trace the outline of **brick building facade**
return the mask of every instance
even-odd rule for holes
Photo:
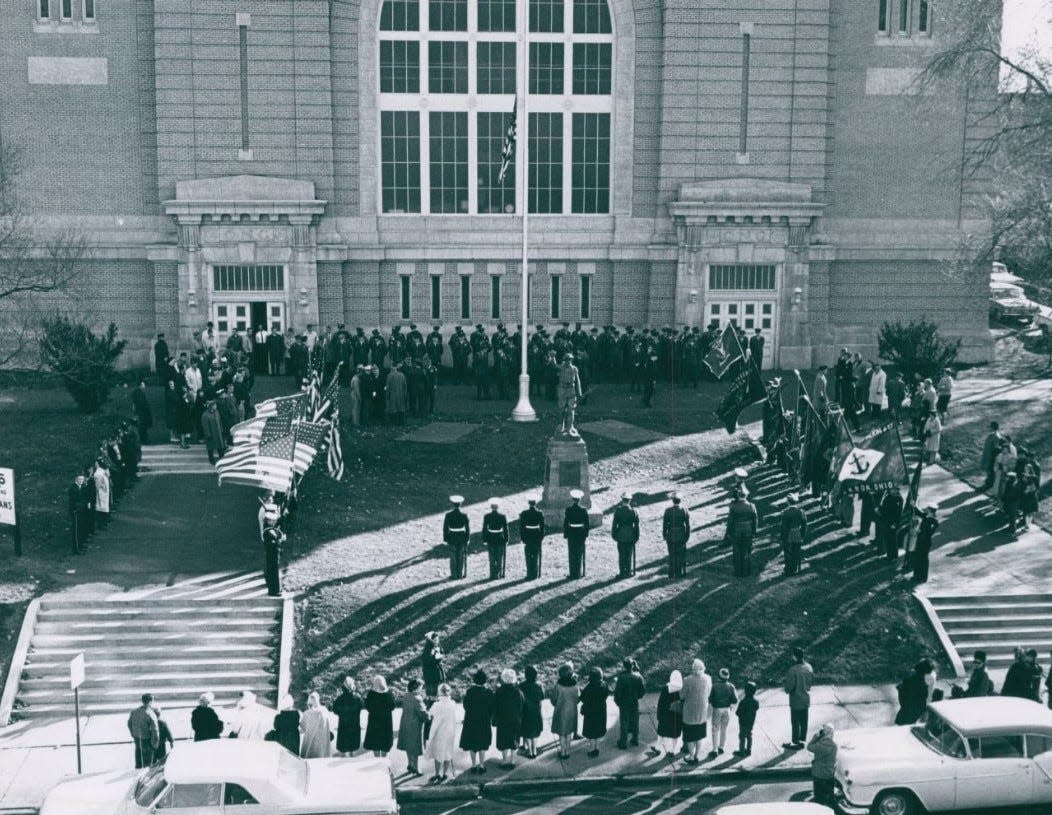
[[[519,322],[522,171],[513,165],[500,181],[501,145],[529,64],[531,324],[568,322],[662,327],[734,320],[768,335],[769,360],[784,367],[818,365],[843,344],[871,352],[882,321],[926,316],[964,340],[963,358],[986,358],[986,269],[957,262],[963,241],[986,230],[981,207],[984,178],[961,176],[961,157],[979,139],[997,82],[930,93],[911,82],[939,42],[939,20],[924,0],[390,0],[0,0],[0,138],[23,149],[21,200],[39,228],[79,229],[94,246],[84,272],[95,295],[90,311],[101,322],[112,320],[142,350],[157,330],[186,343],[210,319],[224,332],[237,324],[377,326]],[[530,30],[527,54],[516,41],[524,27]]]

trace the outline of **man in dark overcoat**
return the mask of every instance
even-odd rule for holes
[[[726,535],[732,546],[734,570],[735,576],[740,577],[747,576],[751,571],[751,557],[754,537],[756,532],[758,521],[758,515],[755,505],[746,498],[742,492],[738,489],[729,509]]]
[[[503,579],[505,575],[506,552],[509,534],[506,516],[499,511],[500,507],[498,498],[491,498],[489,502],[490,510],[483,518],[482,527],[482,538],[487,548],[489,560],[489,580]]]
[[[615,509],[612,521],[611,534],[617,545],[618,550],[619,578],[627,578],[633,576],[635,572],[635,548],[639,538],[639,516],[631,504],[632,492],[624,492],[621,501]]]
[[[526,565],[526,580],[535,580],[539,576],[542,560],[542,544],[545,533],[545,526],[544,515],[537,507],[537,500],[532,498],[528,500],[529,507],[519,514],[519,521],[520,537],[523,543]]]
[[[681,506],[681,497],[674,492],[669,496],[673,504],[664,511],[662,530],[669,556],[669,578],[675,578],[684,576],[686,572],[686,549],[690,531],[690,523],[688,511]]]
[[[589,522],[587,510],[579,504],[583,494],[578,488],[570,491],[572,502],[566,509],[564,515],[564,528],[563,533],[568,545],[569,579],[579,579],[585,574],[585,550],[589,529]]]

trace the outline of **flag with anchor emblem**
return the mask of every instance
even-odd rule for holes
[[[855,443],[844,458],[839,469],[838,478],[844,488],[853,493],[880,493],[886,490],[897,488],[907,482],[907,469],[897,428],[894,424],[875,430],[864,439]]]
[[[854,447],[845,458],[838,476],[838,481],[867,481],[876,470],[877,466],[884,457],[884,453],[878,450]]]

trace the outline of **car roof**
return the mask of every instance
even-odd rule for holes
[[[762,803],[735,805],[720,808],[715,811],[715,815],[832,815],[833,810],[821,805],[809,802],[778,802],[774,803]]]
[[[166,760],[164,773],[167,781],[174,784],[211,783],[222,781],[241,781],[250,779],[271,782],[277,777],[278,754],[286,748],[274,742],[258,741],[242,739],[215,739],[198,742],[187,742],[176,745]]]
[[[1015,697],[990,696],[984,697],[950,700],[932,703],[929,707],[963,735],[967,736],[1025,732],[1052,735],[1052,710],[1037,702]]]

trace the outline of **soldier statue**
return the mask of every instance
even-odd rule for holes
[[[567,351],[562,359],[562,364],[558,370],[557,391],[557,399],[562,418],[561,434],[577,437],[579,434],[575,427],[575,411],[577,400],[582,394],[581,382],[578,370],[574,363],[574,355]]]

